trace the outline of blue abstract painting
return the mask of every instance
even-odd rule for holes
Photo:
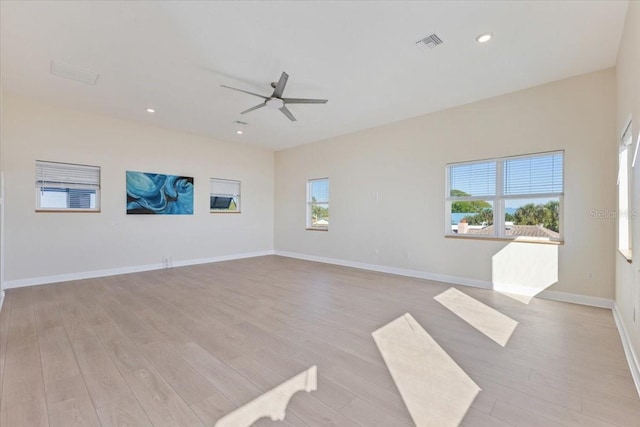
[[[176,215],[193,215],[194,187],[194,178],[189,177],[130,171],[126,171],[127,204],[127,214],[153,214]]]

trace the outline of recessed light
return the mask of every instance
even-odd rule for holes
[[[149,113],[154,113],[155,111],[156,110],[152,108],[148,108],[145,110]]]
[[[239,135],[243,134],[243,131],[242,130],[238,130],[235,132]]]
[[[475,38],[478,43],[485,43],[487,42],[492,38],[493,34],[494,33],[483,33],[485,34],[481,34]]]

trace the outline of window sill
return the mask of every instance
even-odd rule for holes
[[[328,228],[313,228],[307,227],[306,230],[309,231],[324,231],[324,232],[328,231]]]
[[[625,259],[628,263],[632,263],[632,251],[631,249],[625,250],[621,249],[618,249],[618,251]]]
[[[445,238],[467,240],[473,240],[496,241],[508,242],[527,243],[541,244],[556,245],[564,245],[564,240],[545,240],[533,238],[520,237],[512,238],[504,237],[506,238],[490,237],[469,236],[467,235],[464,236],[460,235],[445,235]]]

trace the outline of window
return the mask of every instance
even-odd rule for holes
[[[240,213],[240,181],[224,179],[210,178],[210,212],[215,213],[225,212],[236,213]]]
[[[471,162],[449,164],[446,168],[447,175],[445,229],[446,235],[553,241],[562,241],[561,225],[563,193],[563,151]]]
[[[329,181],[327,177],[322,179],[313,179],[308,181],[307,196],[307,228],[314,230],[328,230],[329,224]]]
[[[93,166],[41,161],[36,161],[36,211],[99,211],[100,173],[100,167]]]
[[[631,121],[629,121],[622,136],[620,145],[619,154],[618,194],[618,249],[629,259],[631,259],[631,221],[629,221],[629,178],[630,174],[629,167],[629,154],[632,144],[632,128]]]

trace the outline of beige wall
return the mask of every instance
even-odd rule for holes
[[[400,122],[282,151],[276,153],[275,216],[275,250],[410,270],[483,283],[500,282],[522,275],[521,287],[537,281],[547,286],[552,275],[535,276],[554,259],[557,278],[550,290],[611,299],[614,295],[614,221],[592,219],[591,211],[615,210],[616,152],[610,148],[615,126],[615,71],[610,69],[541,86]],[[444,238],[445,164],[454,162],[556,150],[565,149],[564,245],[560,247],[515,243]],[[305,180],[317,177],[330,177],[330,232],[305,231]]]
[[[4,94],[3,107],[2,136],[6,199],[5,213],[6,235],[6,278],[8,287],[13,282],[45,277],[148,265],[162,264],[164,257],[171,257],[174,264],[184,261],[273,250],[273,151],[221,142],[209,138],[41,104],[14,95]],[[36,159],[101,166],[101,213],[38,213],[34,211],[35,200],[34,179]],[[194,177],[195,191],[194,215],[182,216],[160,215],[126,215],[125,170],[185,175]],[[208,208],[210,176],[242,180],[242,214],[210,214]]]
[[[617,121],[616,134],[618,137],[631,114],[633,121],[633,149],[635,149],[640,127],[640,2],[630,1],[628,7],[626,21],[617,61]],[[616,300],[617,308],[636,356],[640,357],[640,281],[637,274],[640,269],[640,221],[637,217],[630,220],[632,225],[632,246],[634,253],[632,264],[628,263],[621,255],[616,254]],[[630,206],[636,213],[640,213],[640,168],[637,163],[632,173]],[[619,139],[611,145],[611,151],[617,152]],[[616,191],[612,185],[611,191]]]
[[[2,179],[3,169],[2,165],[3,139],[1,134],[1,130],[3,111],[3,90],[0,78],[0,310],[2,306],[4,298],[4,257],[3,259],[4,251],[4,228],[3,211],[4,205],[2,187]]]

